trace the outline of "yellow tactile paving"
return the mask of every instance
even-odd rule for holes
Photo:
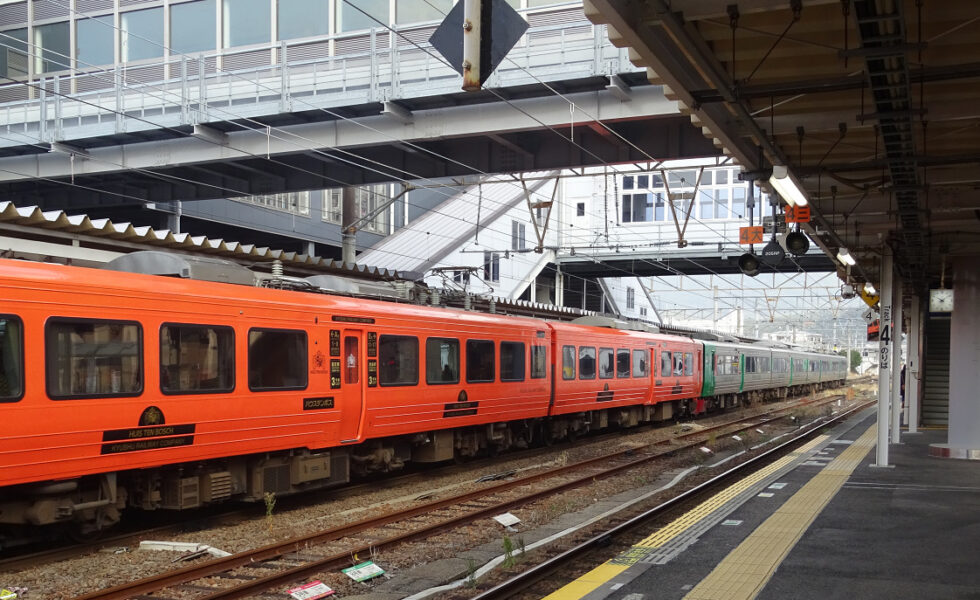
[[[816,475],[724,559],[709,575],[685,596],[685,600],[749,600],[757,596],[796,543],[826,505],[836,494],[876,441],[876,427],[873,426],[825,468]]]
[[[818,437],[770,465],[723,490],[672,522],[634,545],[631,549],[621,553],[615,558],[582,575],[579,578],[546,596],[543,600],[571,600],[580,599],[611,580],[634,564],[648,553],[649,549],[661,547],[755,484],[776,472],[826,440],[827,436]]]

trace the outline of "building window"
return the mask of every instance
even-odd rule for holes
[[[627,309],[635,309],[635,291],[632,287],[627,287],[627,296],[626,301]]]
[[[622,220],[624,223],[635,222],[648,222],[653,220],[654,213],[653,196],[649,193],[641,193],[639,194],[627,194],[622,197]]]
[[[645,316],[647,315],[647,311],[646,307],[640,307],[639,312],[640,316]]]
[[[124,12],[120,16],[120,54],[122,62],[127,62],[162,57],[165,42],[163,32],[164,27],[163,18],[163,7]]]
[[[70,55],[69,22],[64,22],[42,25],[34,27],[35,61],[35,72],[40,73],[46,73],[70,69]],[[105,36],[109,32],[104,32]]]
[[[193,2],[172,4],[170,8],[170,48],[172,54],[184,54],[212,50],[216,49],[216,27],[215,0],[200,0]]]
[[[658,192],[654,194],[655,200],[655,221],[670,221],[670,216],[668,208],[666,204],[664,193]]]
[[[275,210],[303,216],[310,216],[310,192],[305,191],[303,192],[293,192],[232,198],[234,201],[252,204]]]
[[[732,189],[732,197],[731,218],[745,218],[746,214],[746,189],[743,184]]]
[[[512,250],[522,250],[526,249],[526,225],[515,220],[512,223]]]
[[[96,66],[113,64],[115,59],[114,54],[114,19],[112,15],[101,16],[76,20],[76,68],[83,69]]]
[[[585,206],[586,206],[584,202],[578,202],[576,206],[576,215],[577,217],[581,217],[585,216]]]
[[[329,33],[329,3],[323,0],[277,0],[277,20],[278,32],[277,39],[283,40],[325,35]]]
[[[376,28],[384,29],[389,22],[389,0],[359,0],[352,2],[342,0],[337,3],[338,17],[338,30],[342,32]]]
[[[715,209],[714,217],[718,219],[728,218],[732,218],[732,215],[728,205],[729,203],[729,189],[719,189],[714,191]]]
[[[270,32],[271,8],[269,0],[223,0],[222,7],[222,17],[223,47],[231,47],[270,42]]]
[[[452,8],[453,0],[398,0],[395,2],[396,14],[396,24],[416,23],[426,21],[442,21]]]
[[[470,280],[470,271],[466,270],[453,270],[453,281],[457,283],[464,284],[469,284]]]
[[[373,213],[374,217],[359,224],[357,229],[385,235],[388,233],[391,194],[388,184],[378,184],[355,188],[355,221],[362,219]],[[325,207],[322,217],[324,221],[342,224],[342,188],[333,188],[325,192]]]
[[[484,254],[483,279],[489,282],[500,282],[500,253],[485,251]]]
[[[10,78],[26,77],[28,73],[28,57],[27,28],[0,32],[0,75]]]

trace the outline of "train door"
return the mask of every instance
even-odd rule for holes
[[[341,340],[341,380],[345,401],[341,425],[340,438],[343,443],[358,440],[361,420],[365,399],[365,392],[367,385],[364,334],[363,330],[343,329]]]

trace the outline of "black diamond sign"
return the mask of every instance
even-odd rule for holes
[[[504,0],[483,0],[481,7],[480,82],[484,83],[528,28],[528,23]],[[452,9],[428,41],[444,56],[452,67],[462,75],[463,71],[463,14],[465,2],[459,1]]]

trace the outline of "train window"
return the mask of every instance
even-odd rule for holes
[[[563,346],[562,351],[562,378],[565,380],[571,380],[575,378],[576,358],[575,346]]]
[[[235,366],[234,333],[233,328],[201,325],[165,324],[160,327],[160,388],[164,394],[229,392],[234,389]]]
[[[292,330],[259,329],[250,329],[248,335],[248,385],[251,390],[276,390],[305,389],[308,383],[307,336],[306,331]]]
[[[693,353],[684,353],[684,375],[693,375],[694,371],[693,366]]]
[[[500,377],[501,381],[523,381],[525,378],[526,363],[525,354],[526,356],[525,344],[520,342],[507,342],[505,341],[500,343]]]
[[[609,378],[613,378],[615,373],[615,359],[614,350],[611,348],[599,348],[599,377],[604,379]]]
[[[459,340],[450,338],[427,338],[426,343],[426,380],[428,384],[452,384],[459,383],[459,365],[460,357]]]
[[[683,375],[684,371],[684,356],[682,352],[678,352],[674,354],[674,375],[676,376]]]
[[[547,346],[531,346],[531,379],[542,379],[547,378]]]
[[[631,362],[630,351],[627,349],[617,349],[616,354],[616,367],[617,377],[624,378],[630,377]]]
[[[669,351],[661,351],[661,376],[666,377],[671,376],[672,372],[672,353]]]
[[[746,373],[752,373],[756,372],[756,358],[749,356],[745,358],[745,369],[744,369]]]
[[[379,365],[379,386],[408,386],[417,385],[419,380],[419,339],[413,336],[380,335],[378,343]]]
[[[358,362],[360,357],[359,348],[359,344],[360,338],[355,335],[346,335],[344,338],[344,348],[343,355],[344,365],[343,369],[344,375],[344,383],[349,384],[357,384],[359,381],[359,375],[360,371]]]
[[[467,382],[493,382],[495,379],[495,349],[494,342],[490,340],[467,340],[466,345],[466,374]]]
[[[142,393],[142,333],[139,323],[123,321],[104,321],[54,318],[48,321],[45,327],[46,379],[48,395],[55,399],[86,398],[112,396],[134,396]]]
[[[632,371],[633,377],[645,377],[648,375],[647,370],[647,350],[632,350]]]
[[[595,379],[596,375],[596,351],[594,347],[579,347],[579,379]]]
[[[7,316],[0,316],[0,402],[11,402],[19,400],[23,395],[24,388],[23,381],[23,341],[21,321],[15,317]]]

